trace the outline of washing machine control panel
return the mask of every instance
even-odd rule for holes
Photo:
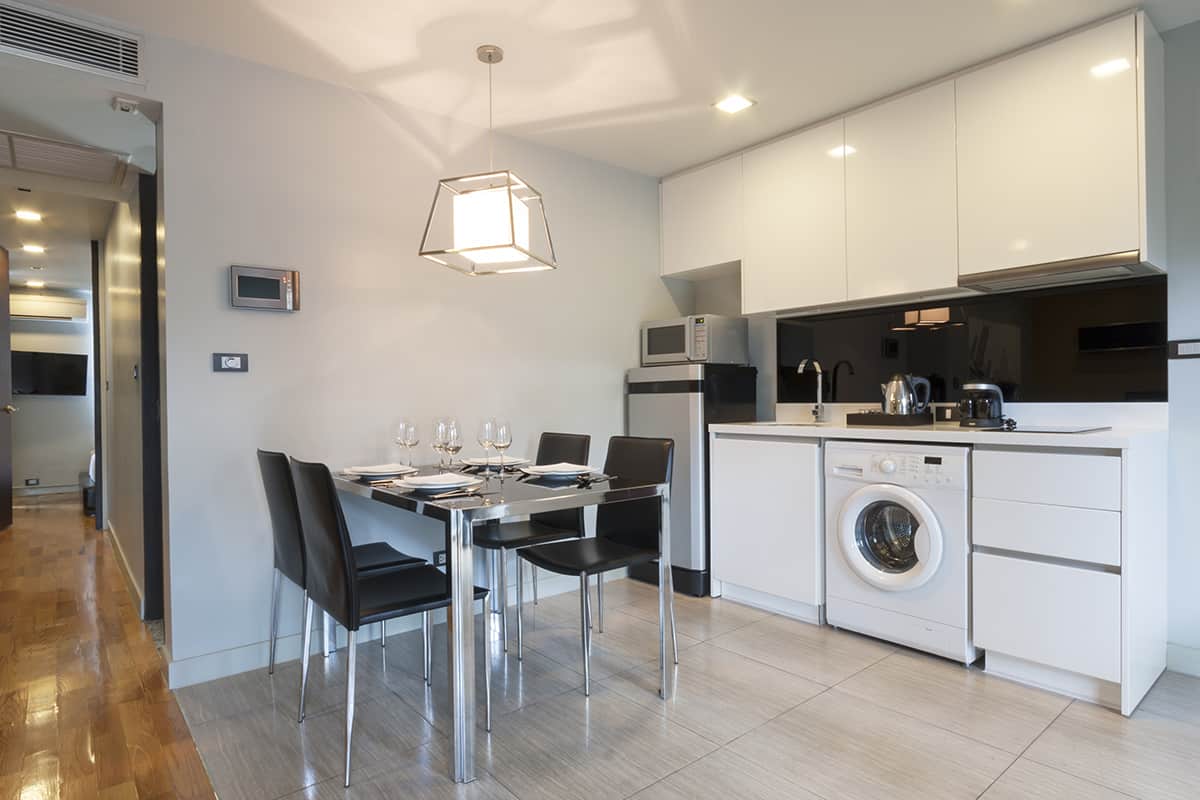
[[[867,465],[867,477],[877,478],[884,482],[906,485],[948,487],[956,487],[964,485],[964,463],[962,458],[957,456],[937,455],[904,452],[906,453],[873,453]]]

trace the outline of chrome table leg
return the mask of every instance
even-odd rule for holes
[[[304,721],[305,713],[305,698],[309,666],[309,656],[311,645],[311,631],[314,604],[305,590],[303,600],[303,624],[301,658],[301,676],[300,695],[298,709],[298,723]]]
[[[481,607],[483,623],[484,645],[485,708],[485,729],[490,733],[492,729],[491,676],[492,665],[491,660],[491,622],[487,607],[487,597],[481,599]]]
[[[453,725],[451,742],[453,754],[451,776],[456,782],[469,782],[474,779],[475,729],[474,587],[471,522],[461,509],[451,509],[446,523],[448,527],[448,551],[451,604],[447,611],[451,704]]]
[[[508,653],[508,648],[507,621],[508,621],[507,602],[508,575],[507,568],[506,550],[500,547],[499,554],[500,585],[499,599],[501,618],[501,637],[503,644],[503,652]]]
[[[538,580],[538,569],[535,565],[531,565],[532,573],[532,578],[533,600],[534,605],[539,605]]]
[[[670,594],[666,591],[670,580],[670,506],[669,487],[663,487],[661,497],[660,548],[659,571],[659,589],[660,659],[661,675],[660,696],[664,699],[670,699],[673,694],[673,670],[668,669],[666,654],[666,629],[668,617],[670,613]]]
[[[431,686],[431,658],[432,619],[429,611],[425,611],[422,615],[423,651],[423,661],[424,679],[427,686]],[[490,613],[485,605],[485,614]]]
[[[516,551],[516,567],[517,597],[516,601],[517,607],[517,656],[519,661],[523,660],[523,560],[519,551]]]
[[[604,629],[604,604],[603,595],[604,573],[597,573],[597,628],[598,632],[603,633]]]
[[[586,573],[581,573],[580,580],[581,641],[584,671],[584,684],[585,696],[590,696],[590,627],[591,623],[589,609],[590,605],[588,588],[589,584]]]

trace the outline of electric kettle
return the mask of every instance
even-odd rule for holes
[[[886,384],[881,384],[883,413],[890,415],[908,415],[924,413],[928,409],[931,395],[930,381],[924,378],[896,372]]]

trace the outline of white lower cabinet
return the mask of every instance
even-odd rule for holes
[[[821,446],[819,441],[782,437],[712,434],[710,439],[711,567],[715,588],[726,596],[786,614],[813,619],[824,601]]]
[[[973,556],[974,643],[979,647],[1046,666],[1115,683],[1121,681],[1121,578],[1115,573],[977,552]]]

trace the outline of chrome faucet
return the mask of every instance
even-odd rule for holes
[[[817,381],[816,402],[812,410],[814,422],[821,422],[825,421],[825,411],[823,403],[823,375],[820,363],[815,359],[804,359],[800,363],[797,369],[797,375],[803,375],[811,362],[817,376]]]

